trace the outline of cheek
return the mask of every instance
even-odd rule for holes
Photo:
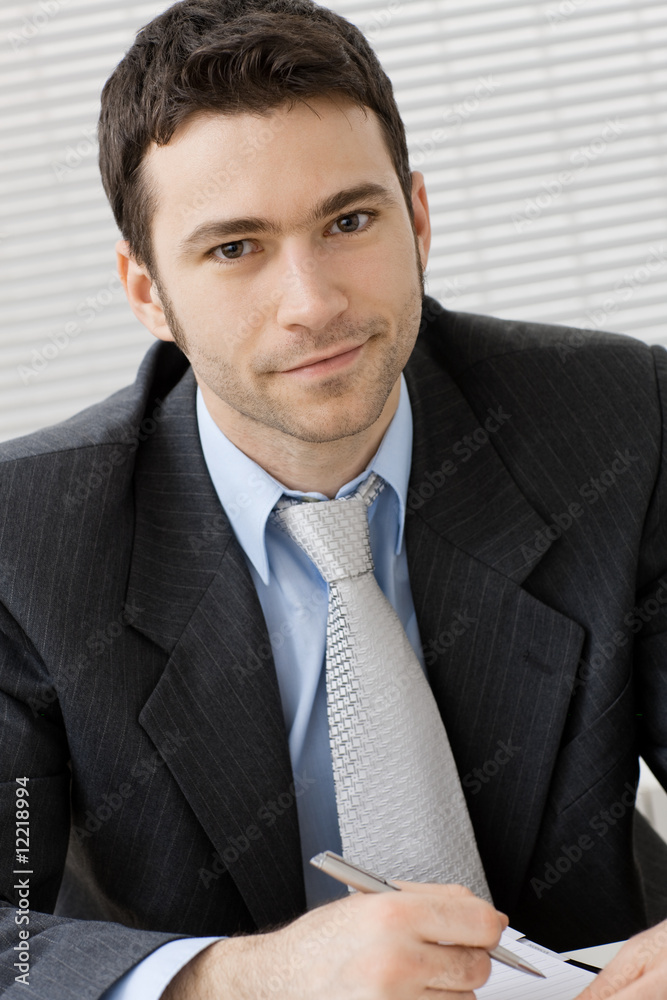
[[[194,326],[191,322],[192,335],[190,341],[194,353],[217,364],[222,365],[239,375],[250,372],[262,352],[266,350],[264,332],[266,319],[260,312],[246,309],[233,312],[226,303],[217,310],[208,310]]]
[[[403,301],[407,290],[411,287],[415,279],[416,271],[415,249],[413,244],[395,241],[390,244],[384,244],[373,249],[366,259],[359,261],[355,273],[371,293],[376,289],[382,289],[386,301],[390,300]]]
[[[232,351],[245,351],[250,344],[258,341],[262,333],[262,328],[270,317],[274,295],[260,283],[238,276],[216,275],[213,264],[193,276],[192,281],[181,284],[181,311],[187,330],[196,338]]]

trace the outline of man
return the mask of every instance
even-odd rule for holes
[[[633,812],[639,751],[667,786],[667,672],[664,643],[667,549],[661,400],[667,377],[665,353],[624,337],[596,334],[573,343],[571,331],[447,313],[422,291],[431,233],[424,178],[409,171],[404,135],[389,83],[358,30],[309,0],[183,0],[146,27],[105,87],[100,125],[101,174],[122,234],[118,267],[134,312],[160,341],[148,354],[135,385],[63,424],[2,447],[1,681],[3,730],[3,995],[50,998],[246,998],[470,997],[491,972],[489,956],[507,922],[558,950],[633,937],[615,962],[582,997],[658,998],[667,995],[667,905],[648,877],[633,836],[665,855]],[[453,811],[474,830],[468,846],[483,866],[487,900],[456,884],[401,878],[401,894],[351,895],[308,865],[311,854],[343,843],[336,754],[329,750],[325,634],[334,589],[281,524],[285,498],[348,505],[380,483],[367,511],[374,570],[427,685],[465,794]],[[402,823],[411,792],[379,762],[375,770]],[[395,836],[396,872],[408,871],[406,839]],[[405,688],[382,707],[398,712],[412,694]]]

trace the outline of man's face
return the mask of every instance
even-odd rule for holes
[[[241,424],[311,442],[333,441],[365,430],[379,418],[414,345],[420,320],[428,234],[418,243],[393,166],[374,113],[350,104],[320,98],[263,116],[208,113],[186,121],[167,145],[151,149],[146,168],[158,198],[152,229],[155,287],[168,325],[153,331],[164,339],[174,338],[190,359],[211,413],[223,429]]]

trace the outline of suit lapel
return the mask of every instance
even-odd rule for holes
[[[406,540],[411,586],[429,678],[451,743],[494,900],[508,909],[516,898],[537,837],[567,710],[584,632],[578,624],[532,597],[521,585],[553,543],[535,546],[535,536],[547,526],[520,492],[455,382],[420,344],[406,371],[413,412],[414,442],[406,527]]]
[[[280,696],[263,615],[244,557],[217,498],[201,453],[194,406],[195,380],[190,370],[166,400],[157,432],[138,458],[136,473],[136,529],[127,601],[142,610],[132,625],[164,649],[169,659],[141,712],[138,720],[155,744],[219,855],[223,858],[258,927],[287,921],[306,909],[294,784]],[[280,796],[292,800],[272,824],[261,820],[263,810]],[[189,737],[175,753],[168,733],[176,729]]]

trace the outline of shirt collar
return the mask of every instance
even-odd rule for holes
[[[269,563],[265,538],[266,525],[269,514],[282,495],[298,497],[306,496],[326,500],[324,495],[316,492],[302,493],[287,488],[236,447],[216,425],[208,410],[198,386],[196,401],[198,427],[204,458],[216,492],[240,544],[264,583],[269,584]],[[402,545],[412,447],[412,414],[406,382],[401,374],[399,405],[375,455],[365,470],[338,491],[337,498],[352,493],[372,471],[380,475],[393,490],[397,501],[396,554],[400,552]]]

